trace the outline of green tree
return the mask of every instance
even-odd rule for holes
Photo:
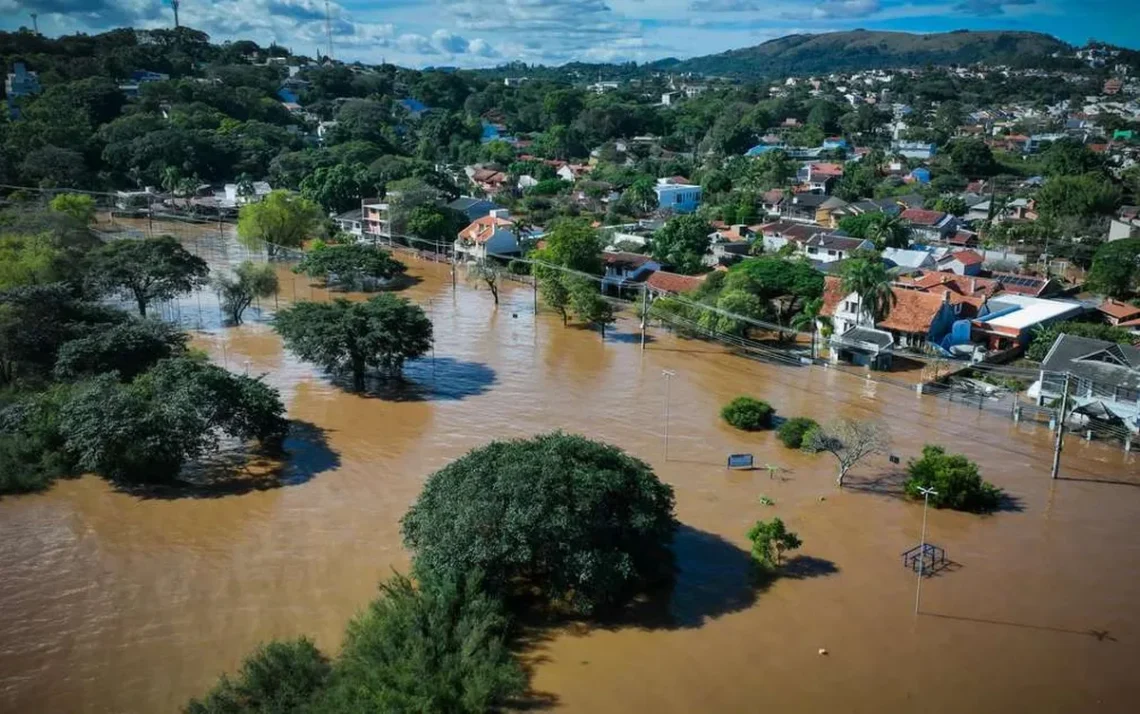
[[[613,447],[578,436],[553,433],[522,440],[498,441],[472,451],[432,475],[402,522],[405,545],[412,551],[416,573],[444,576],[481,571],[488,593],[510,596],[529,592],[547,602],[585,615],[620,606],[672,574],[671,546],[675,525],[673,489],[659,480],[647,464]]]
[[[172,359],[163,361],[130,384],[121,386],[112,375],[102,375],[81,385],[64,408],[60,424],[66,451],[73,455],[79,469],[96,473],[110,479],[138,483],[158,483],[176,480],[184,463],[216,450],[222,437],[276,443],[283,437],[287,426],[279,393],[260,380],[231,373],[215,365],[191,359]]]
[[[1072,216],[1086,218],[1112,213],[1119,205],[1122,197],[1120,188],[1102,174],[1083,174],[1074,176],[1068,175],[1060,175],[1049,178],[1037,194],[1038,207],[1043,217],[1059,219]]]
[[[170,300],[179,295],[186,294],[205,284],[209,271],[205,261],[185,250],[172,235],[139,240],[115,240],[99,248],[92,256],[91,278],[97,287],[134,299],[140,315],[146,317],[148,305],[155,301]]]
[[[577,319],[584,323],[598,326],[604,340],[606,326],[616,321],[615,311],[613,305],[602,297],[597,286],[591,281],[587,279],[578,279],[573,281],[570,290],[570,307]]]
[[[536,277],[540,294],[545,304],[550,308],[556,311],[562,318],[564,327],[567,323],[571,302],[571,293],[566,283],[566,279],[555,270],[544,271],[540,277],[536,271]]]
[[[322,243],[313,246],[304,256],[301,262],[294,268],[294,272],[302,273],[314,278],[325,278],[329,284],[337,284],[351,288],[373,289],[386,284],[406,272],[407,266],[386,251],[359,244],[351,244],[342,246],[326,245]]]
[[[875,243],[876,249],[881,250],[888,248],[906,249],[910,243],[909,229],[906,223],[899,215],[880,212],[873,214],[864,237]]]
[[[963,216],[967,213],[968,207],[965,200],[957,196],[952,196],[948,197],[941,197],[937,199],[934,205],[934,210],[940,211],[955,216]]]
[[[234,268],[234,275],[217,275],[213,280],[213,286],[219,297],[223,308],[235,325],[240,325],[245,311],[256,299],[269,297],[277,292],[279,285],[278,277],[272,264],[257,264],[251,261],[245,261]]]
[[[323,218],[320,208],[312,201],[283,190],[273,191],[261,201],[245,205],[240,209],[238,225],[238,236],[242,243],[252,249],[266,248],[270,256],[274,256],[279,247],[300,248],[305,240],[318,234]]]
[[[194,699],[183,709],[184,714],[292,714],[304,710],[328,684],[331,677],[332,668],[328,660],[309,639],[303,637],[296,640],[271,642],[258,648],[255,652],[245,659],[237,676],[233,678],[223,675],[217,685],[202,699]]]
[[[823,295],[824,277],[805,260],[790,260],[773,256],[762,256],[740,262],[729,269],[725,284],[725,292],[740,290],[755,295],[763,305],[772,307],[778,325],[787,325],[804,304]]]
[[[774,411],[768,403],[745,396],[736,398],[722,408],[721,415],[724,420],[735,428],[746,431],[756,431],[766,429],[771,426]]]
[[[60,277],[62,255],[53,245],[51,236],[44,234],[25,236],[0,236],[0,290],[27,285],[36,285],[54,282]]]
[[[52,199],[50,206],[53,211],[64,213],[83,225],[87,225],[94,221],[96,213],[95,201],[90,195],[82,194],[60,194]]]
[[[185,355],[189,335],[164,322],[149,319],[127,321],[88,332],[85,336],[66,342],[60,347],[54,369],[56,379],[73,381],[113,372],[117,373],[122,381],[129,382],[162,360]]]
[[[436,206],[423,205],[413,208],[408,215],[406,226],[409,233],[423,240],[439,245],[449,244],[454,241],[456,235],[461,228],[459,217]]]
[[[658,199],[653,180],[647,177],[641,177],[631,183],[623,194],[623,200],[638,213],[647,214],[653,211],[658,205]]]
[[[62,410],[71,397],[71,385],[58,385],[43,391],[26,395],[19,401],[0,408],[0,495],[32,492],[47,489],[55,480],[75,474],[75,461],[65,449],[65,443],[59,429]]]
[[[278,312],[273,321],[274,328],[283,338],[286,346],[305,360],[312,361],[332,373],[347,372],[351,374],[354,390],[363,391],[368,368],[379,369],[385,376],[398,377],[406,360],[420,357],[430,350],[433,338],[433,325],[419,306],[390,294],[382,294],[361,304],[338,298],[330,303],[301,302]]]
[[[1102,158],[1078,141],[1071,139],[1063,139],[1052,143],[1043,153],[1045,175],[1050,177],[1063,176],[1074,176],[1104,171],[1104,162]]]
[[[896,300],[892,287],[890,274],[877,254],[855,257],[846,262],[841,269],[842,288],[846,294],[857,293],[859,300],[859,310],[866,315],[872,324],[876,324],[888,316]]]
[[[980,139],[967,138],[955,140],[950,146],[949,157],[952,168],[957,172],[969,178],[975,178],[991,176],[994,172],[996,164],[991,149]]]
[[[671,267],[679,273],[688,275],[697,274],[705,269],[703,260],[709,249],[712,228],[706,220],[697,214],[674,217],[661,229],[654,234],[652,243],[653,255],[656,260]]]
[[[366,167],[361,164],[338,164],[331,166],[319,167],[300,182],[301,195],[306,199],[319,204],[329,211],[339,213],[360,207],[362,198],[375,191],[375,182],[371,180]]]
[[[448,712],[454,714],[478,714],[499,710],[512,698],[524,693],[527,677],[506,644],[507,621],[500,602],[484,592],[478,576],[447,578],[426,577],[417,589],[407,577],[397,575],[380,585],[381,595],[349,624],[341,655],[335,664],[331,686],[313,709],[320,712]]]
[[[819,427],[818,422],[806,417],[796,417],[784,421],[777,430],[777,436],[786,448],[799,449],[804,445],[805,436],[812,430]]]
[[[751,553],[754,563],[767,570],[775,569],[780,566],[783,553],[801,547],[802,542],[796,533],[787,530],[786,526],[780,518],[775,518],[770,521],[757,521],[749,530],[747,535],[752,544]]]
[[[535,255],[540,261],[564,267],[574,271],[593,274],[601,274],[601,256],[603,244],[600,236],[587,219],[573,218],[562,218],[553,223],[544,237],[545,246],[542,250],[536,251]],[[541,265],[538,273],[543,273]]]
[[[937,508],[950,508],[955,510],[975,512],[991,512],[1000,507],[1003,496],[1002,490],[981,479],[977,465],[961,454],[947,454],[941,446],[925,445],[920,459],[909,461],[908,468],[909,477],[905,485],[906,492],[911,498],[924,499],[919,489],[933,488],[936,493],[930,496],[930,502]]]

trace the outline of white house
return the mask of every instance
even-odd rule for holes
[[[654,188],[658,201],[658,207],[662,210],[668,210],[678,213],[693,213],[699,208],[702,196],[702,190],[700,186],[689,183],[681,177],[673,177],[671,178],[659,178]]]
[[[497,209],[491,211],[489,215],[474,221],[460,232],[454,244],[454,248],[457,260],[480,261],[492,257],[511,256],[520,254],[521,250],[514,228],[515,224],[507,209]]]
[[[856,251],[874,250],[874,243],[869,240],[835,234],[823,233],[815,234],[800,246],[800,253],[812,261],[818,263],[831,263],[847,259]]]
[[[363,240],[363,209],[354,209],[335,216],[333,220],[337,225],[339,230],[344,233],[351,235],[358,241]]]
[[[891,147],[891,149],[894,154],[900,155],[909,159],[926,160],[932,159],[936,152],[936,145],[931,143],[915,141],[893,141]]]
[[[260,201],[266,197],[272,190],[270,183],[263,181],[256,181],[251,183],[252,193],[246,194],[242,194],[239,188],[239,184],[233,183],[224,184],[224,204],[231,207]]]
[[[5,93],[8,98],[15,98],[39,93],[41,89],[37,73],[33,71],[28,71],[23,62],[15,62],[13,73],[8,73],[5,83]]]

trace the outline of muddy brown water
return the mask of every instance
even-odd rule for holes
[[[0,712],[171,712],[207,688],[262,640],[306,634],[334,653],[347,620],[373,597],[377,581],[408,563],[397,524],[430,472],[489,440],[562,429],[609,441],[648,461],[677,490],[679,576],[666,622],[659,617],[610,629],[547,631],[526,654],[538,698],[562,711],[1044,712],[1133,711],[1140,696],[1140,466],[1116,447],[1070,439],[1061,482],[1049,480],[1049,431],[830,369],[778,367],[736,357],[706,343],[680,340],[658,330],[642,352],[635,323],[623,319],[605,339],[544,314],[535,319],[530,288],[508,285],[496,310],[489,294],[461,281],[453,291],[447,266],[412,262],[412,272],[423,280],[404,293],[428,309],[436,326],[436,357],[409,365],[413,386],[375,398],[348,394],[286,351],[264,322],[198,333],[196,343],[232,369],[263,373],[281,390],[292,418],[309,425],[289,440],[296,457],[281,488],[215,497],[145,498],[117,492],[96,477],[63,482],[45,494],[0,499]],[[882,418],[904,463],[927,442],[942,443],[980,462],[984,475],[1016,496],[1018,509],[987,517],[930,511],[927,539],[945,548],[955,567],[924,583],[921,615],[914,616],[915,576],[901,566],[899,554],[918,541],[922,508],[874,490],[890,489],[892,465],[880,457],[854,471],[855,488],[838,491],[831,458],[788,452],[769,434],[739,435],[718,422],[718,407],[741,392],[765,398],[785,416]],[[756,593],[749,588],[745,532],[753,520],[780,516],[804,539],[796,574]],[[725,455],[745,451],[782,470],[725,471]],[[675,372],[670,389],[669,460],[664,459],[665,369]]]

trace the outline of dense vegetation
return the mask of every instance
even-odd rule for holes
[[[44,489],[55,479],[92,472],[125,485],[177,482],[185,464],[217,451],[222,439],[277,446],[288,428],[278,392],[257,378],[232,374],[187,349],[188,335],[172,327],[143,317],[152,301],[170,298],[204,284],[207,266],[169,237],[102,243],[86,233],[88,216],[82,200],[55,201],[47,213],[30,206],[0,213],[0,240],[11,262],[0,288],[0,494]],[[138,318],[99,301],[116,293],[132,299],[140,314]]]
[[[921,458],[911,460],[908,465],[909,477],[905,485],[906,492],[911,498],[922,499],[919,488],[933,488],[936,492],[930,496],[930,502],[934,507],[974,512],[990,512],[999,508],[1003,498],[1003,491],[982,479],[977,465],[961,454],[949,454],[940,446],[927,445],[923,449]]]
[[[480,571],[490,592],[510,597],[526,594],[552,606],[588,614],[621,606],[645,589],[671,576],[670,546],[674,528],[672,488],[660,482],[646,464],[612,447],[577,436],[554,433],[523,440],[497,442],[473,451],[431,476],[418,500],[402,521],[406,545],[413,553],[416,573],[427,575],[451,575]]]
[[[736,398],[722,408],[721,417],[729,424],[738,429],[746,431],[755,431],[770,428],[774,411],[772,407],[766,402],[745,396]]]
[[[818,422],[806,417],[797,417],[785,420],[777,429],[777,436],[786,448],[797,449],[802,448],[805,442],[805,438],[811,430],[819,427]]]

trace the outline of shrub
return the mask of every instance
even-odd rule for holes
[[[770,405],[765,402],[748,397],[743,396],[735,399],[722,409],[721,415],[724,420],[735,428],[747,431],[756,431],[770,427],[774,411]]]
[[[818,446],[821,442],[822,426],[815,424],[806,430],[802,436],[800,450],[806,453],[813,454],[821,452]]]
[[[582,614],[620,605],[672,574],[671,544],[675,527],[673,489],[659,480],[648,465],[616,448],[578,436],[554,433],[523,440],[496,442],[474,450],[431,476],[416,502],[403,519],[404,541],[413,554],[418,576],[457,576],[475,571],[482,572],[489,593],[508,596],[522,593]]]
[[[1003,495],[1002,490],[981,479],[977,465],[961,454],[947,454],[941,446],[926,445],[923,450],[921,459],[909,461],[908,470],[910,476],[905,485],[906,493],[913,498],[922,499],[919,488],[933,488],[937,495],[931,495],[930,503],[936,507],[971,512],[990,512],[999,508]]]
[[[810,418],[802,417],[796,417],[786,421],[781,425],[777,431],[777,435],[780,440],[787,448],[796,449],[802,448],[805,442],[804,436],[812,429],[818,428],[819,424]]]
[[[202,700],[194,699],[184,709],[185,714],[285,714],[301,710],[327,683],[331,670],[329,662],[307,637],[293,641],[273,642],[262,646],[245,660],[237,677],[232,679],[223,675],[217,685]]]
[[[780,566],[783,552],[797,549],[803,544],[796,533],[787,530],[785,525],[780,518],[775,518],[771,521],[757,521],[749,531],[747,535],[752,544],[751,555],[756,564],[766,569],[772,569]]]

